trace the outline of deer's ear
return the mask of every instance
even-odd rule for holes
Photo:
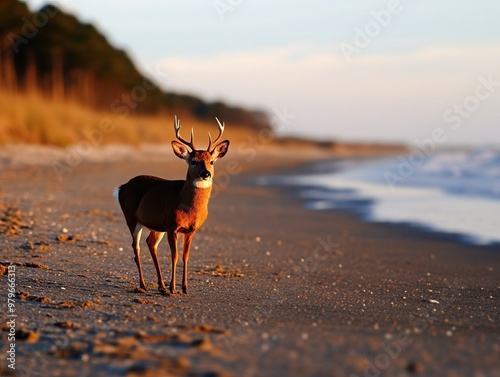
[[[227,140],[220,142],[212,151],[211,153],[214,160],[214,161],[221,158],[225,156],[228,150],[230,142],[228,141],[230,140]]]
[[[176,141],[173,141],[171,142],[173,150],[176,156],[187,161],[189,157],[190,153],[187,147],[181,143]]]

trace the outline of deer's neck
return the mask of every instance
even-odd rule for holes
[[[196,186],[194,181],[187,179],[182,189],[181,196],[181,203],[187,206],[192,210],[198,210],[207,209],[212,189],[212,185],[203,185],[197,184]]]

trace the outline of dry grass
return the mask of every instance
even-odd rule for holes
[[[77,104],[68,102],[55,102],[36,95],[14,94],[0,91],[0,145],[10,143],[25,143],[51,145],[65,147],[92,138],[100,144],[121,143],[137,145],[143,143],[162,143],[169,142],[173,137],[173,114],[155,115],[146,116],[142,115],[134,115],[132,111],[129,116],[102,111],[94,111]],[[216,122],[207,122],[201,121],[188,114],[178,114],[182,123],[186,128],[185,134],[188,138],[190,128],[194,126],[196,135],[200,135],[198,145],[203,146],[207,141],[207,135],[208,130],[216,134]],[[243,141],[252,135],[251,131],[230,124],[226,132],[227,137],[235,141]]]
[[[67,147],[83,141],[90,141],[95,146],[110,144],[127,144],[132,145],[169,143],[174,137],[173,122],[174,112],[160,115],[134,115],[132,111],[126,116],[108,111],[95,111],[78,104],[69,102],[57,102],[33,95],[7,93],[0,91],[0,146],[8,144],[34,144]],[[258,132],[237,124],[228,124],[224,136],[231,141],[234,150],[235,146],[241,147],[241,152],[251,158],[265,147],[272,145],[279,150],[294,154],[299,153],[325,153],[345,156],[402,153],[406,152],[405,147],[397,145],[375,145],[354,143],[318,142],[294,138],[276,139],[270,130]],[[195,143],[198,149],[205,148],[208,141],[207,135],[210,130],[213,136],[217,134],[216,121],[201,121],[188,114],[178,113],[181,123],[185,128],[183,135],[188,139],[191,127],[195,128]]]

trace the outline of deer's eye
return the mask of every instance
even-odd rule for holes
[[[199,161],[193,160],[191,160],[191,165],[195,166],[198,162]]]
[[[210,161],[210,165],[213,165],[214,163],[214,161]]]

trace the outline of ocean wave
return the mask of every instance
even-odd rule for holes
[[[480,149],[476,150],[460,150],[439,152],[427,158],[420,166],[416,166],[412,174],[404,178],[395,186],[388,185],[385,178],[386,172],[396,172],[402,158],[349,163],[334,161],[311,168],[313,173],[287,177],[281,177],[272,183],[299,186],[299,194],[306,202],[306,208],[314,210],[340,209],[356,212],[369,221],[403,223],[437,231],[462,235],[468,242],[479,244],[500,243],[500,149]]]

